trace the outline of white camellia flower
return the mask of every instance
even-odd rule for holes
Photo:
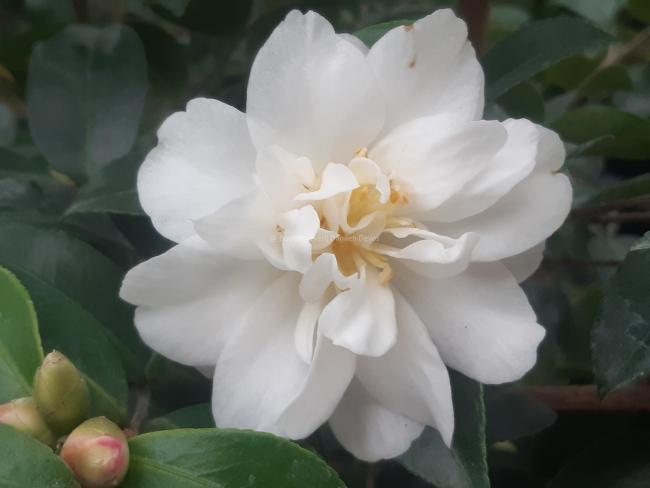
[[[483,121],[484,75],[467,37],[466,25],[449,10],[441,10],[411,25],[394,28],[369,49],[351,35],[337,34],[325,19],[314,13],[291,12],[272,34],[255,59],[249,81],[246,114],[215,100],[195,99],[164,122],[158,133],[159,143],[140,168],[138,186],[141,203],[160,233],[178,244],[169,251],[134,268],[126,277],[120,296],[137,306],[135,323],[146,344],[173,360],[200,368],[214,368],[213,412],[218,426],[254,429],[302,439],[327,421],[343,446],[363,461],[393,457],[405,451],[426,425],[435,427],[448,445],[452,440],[454,416],[447,366],[489,385],[517,380],[535,364],[537,347],[545,334],[519,285],[540,264],[545,240],[559,227],[569,213],[572,191],[568,179],[558,172],[566,154],[557,135],[526,120]]]

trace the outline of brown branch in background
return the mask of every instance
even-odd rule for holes
[[[644,222],[650,222],[650,196],[641,196],[618,201],[599,206],[583,207],[572,210],[571,216],[576,219],[602,223]]]
[[[600,399],[595,385],[551,386],[544,386],[526,387],[523,392],[542,402],[555,411],[650,411],[650,384],[640,384],[611,392],[604,399]]]
[[[618,267],[623,261],[613,260],[602,260],[582,259],[569,257],[555,258],[548,256],[544,256],[544,263],[553,266],[559,266],[563,267],[566,266],[589,267]]]
[[[78,22],[83,23],[87,23],[88,19],[88,5],[87,0],[73,0],[72,3],[74,12]]]
[[[632,212],[618,213],[610,213],[606,214],[596,217],[592,220],[596,222],[607,223],[641,222],[650,222],[650,211],[636,211],[638,212],[630,211]]]
[[[490,6],[488,0],[459,0],[459,10],[460,16],[464,19],[467,24],[468,30],[468,36],[470,41],[478,53],[482,53],[483,43],[488,25],[490,13]]]

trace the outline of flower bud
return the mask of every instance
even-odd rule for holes
[[[86,421],[73,430],[66,440],[61,451],[61,457],[71,470],[75,477],[84,488],[105,488],[118,486],[126,475],[129,463],[129,453],[127,439],[119,427],[105,417],[98,417]]]
[[[34,400],[42,416],[52,430],[60,434],[64,434],[69,432],[87,417],[89,402],[89,394],[86,382],[82,375],[69,359],[56,350],[46,356],[35,377],[34,384]]]
[[[17,430],[28,434],[45,444],[52,446],[56,443],[56,436],[50,429],[43,419],[31,397],[27,397],[13,400],[6,404],[0,405],[0,424],[4,424],[12,426]]]

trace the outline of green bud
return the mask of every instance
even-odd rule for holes
[[[126,437],[119,427],[105,417],[98,417],[86,421],[73,430],[67,438],[60,453],[62,458],[71,470],[79,483],[85,488],[106,488],[118,486],[124,478],[127,472],[129,464],[129,450]]]
[[[12,426],[17,430],[28,434],[45,444],[52,446],[55,444],[57,437],[50,429],[43,419],[31,397],[27,397],[14,400],[6,404],[0,405],[0,424],[4,424]]]
[[[64,434],[69,432],[87,417],[89,405],[89,394],[86,382],[79,370],[73,365],[67,357],[57,351],[53,351],[46,356],[41,366],[37,371],[34,382],[34,399],[41,414],[52,430],[60,434]]]

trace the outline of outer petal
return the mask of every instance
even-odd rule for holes
[[[474,120],[480,118],[483,112],[484,96],[484,83],[483,74],[472,47],[467,40],[467,30],[465,24],[452,13],[451,9],[439,10],[409,26],[398,27],[385,34],[370,50],[368,58],[382,86],[387,108],[385,132],[409,120],[424,116],[447,112],[456,113],[466,120]]]
[[[119,294],[123,299],[138,306],[135,317],[135,324],[144,341],[155,350],[176,361],[195,366],[214,365],[223,346],[230,334],[237,329],[242,320],[243,311],[256,299],[277,275],[277,271],[262,261],[240,261],[215,253],[199,237],[193,237],[178,245],[162,255],[151,259],[133,268],[125,278]]]
[[[537,270],[543,259],[545,247],[545,242],[542,243],[520,254],[504,259],[501,261],[508,269],[519,283],[523,282],[533,274]]]
[[[253,185],[252,175],[255,153],[249,137],[244,114],[229,106],[215,100],[198,98],[189,102],[186,111],[173,114],[163,123],[158,132],[159,143],[149,154],[139,170],[137,186],[141,204],[160,233],[171,240],[179,242],[194,234],[193,221],[216,211],[224,204],[250,191]]]
[[[572,199],[572,189],[569,179],[564,175],[556,172],[564,162],[565,151],[561,141],[554,132],[538,126],[539,138],[537,149],[536,166],[533,172],[487,210],[471,217],[455,222],[430,224],[431,230],[449,236],[456,236],[469,231],[476,232],[480,238],[472,257],[472,261],[493,261],[517,255],[541,243],[560,227],[570,211]]]
[[[394,413],[382,406],[371,397],[356,379],[350,386],[330,420],[330,425],[334,434],[342,445],[355,456],[364,461],[371,462],[395,457],[406,451],[414,440],[422,433],[424,426],[401,415]]]
[[[359,355],[382,356],[395,344],[397,333],[393,293],[389,286],[380,284],[378,274],[375,270],[367,269],[362,271],[358,281],[349,289],[339,294],[326,305],[319,320],[319,331],[337,345],[345,348]]]
[[[412,120],[400,126],[386,136],[370,149],[369,156],[380,165],[385,172],[394,174],[394,178],[403,189],[410,202],[408,208],[409,212],[429,210],[436,207],[451,197],[483,170],[506,142],[507,132],[498,121],[464,121],[456,115],[441,114]]]
[[[531,173],[535,167],[538,143],[540,136],[538,129],[534,124],[526,120],[511,120],[503,121],[503,126],[507,132],[507,139],[505,144],[499,151],[468,184],[439,207],[429,213],[423,220],[432,221],[454,221],[469,217],[486,209],[506,194],[518,183]]]
[[[447,445],[451,445],[454,427],[454,414],[449,376],[446,368],[423,323],[405,299],[396,293],[396,311],[399,328],[398,343],[382,357],[374,358],[359,358],[357,376],[370,395],[389,409],[421,423],[433,426],[438,429]]]
[[[384,109],[378,85],[363,53],[350,42],[336,35],[332,27],[324,18],[313,12],[304,15],[293,10],[275,30],[259,52],[252,67],[248,89],[247,114],[252,137],[257,147],[261,148],[275,143],[300,156],[309,156],[321,168],[329,162],[348,163],[358,148],[368,145],[382,128],[384,116]]]
[[[303,388],[300,392],[280,417],[279,424],[288,437],[297,439],[306,437],[312,433],[321,425],[328,420],[336,408],[354,375],[356,363],[356,356],[346,349],[333,345],[329,339],[321,337],[318,342],[313,360]]]
[[[472,265],[463,274],[441,281],[427,279],[403,269],[396,270],[395,281],[400,291],[406,298],[426,325],[437,348],[446,364],[468,376],[486,384],[501,383],[517,380],[535,364],[537,347],[545,334],[544,328],[537,324],[535,315],[525,295],[510,272],[500,263],[477,263]]]
[[[213,412],[218,427],[245,428],[285,435],[277,423],[279,416],[296,397],[303,387],[309,368],[297,354],[294,342],[294,329],[303,304],[297,293],[297,273],[283,273],[283,275],[269,286],[259,300],[255,302],[246,317],[246,323],[235,332],[225,346],[217,364],[214,379]]]

